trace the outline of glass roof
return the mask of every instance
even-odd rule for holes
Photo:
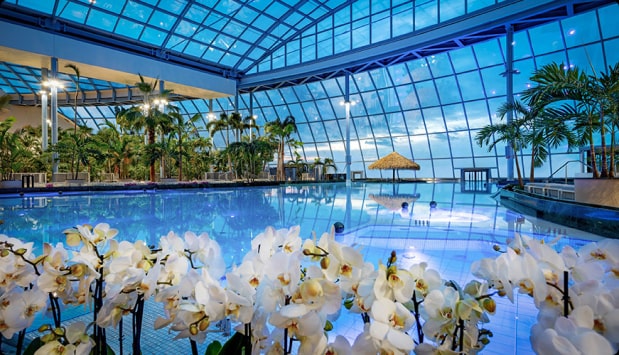
[[[316,60],[385,41],[423,29],[497,4],[503,0],[466,1],[462,0],[433,0],[415,1],[393,0],[374,1],[366,0],[196,0],[60,0],[50,1],[30,0],[5,0],[6,5],[13,4],[21,11],[29,11],[77,26],[84,26],[124,40],[134,40],[142,45],[157,48],[164,52],[175,52],[193,58],[216,64],[243,73],[261,72]]]

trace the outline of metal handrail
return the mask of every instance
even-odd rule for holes
[[[567,161],[563,164],[557,169],[548,177],[546,182],[549,182],[552,178],[557,172],[565,167],[570,163],[576,162],[581,164],[589,168],[593,168],[591,166],[579,160],[569,160],[571,161]],[[565,182],[567,185],[567,178],[568,180],[567,173],[567,168],[565,171]]]

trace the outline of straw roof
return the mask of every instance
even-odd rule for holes
[[[409,159],[404,157],[396,152],[393,152],[369,165],[368,168],[371,169],[391,169],[414,170],[420,170],[420,165]]]
[[[404,194],[400,195],[391,195],[373,194],[369,194],[370,198],[384,207],[392,211],[398,211],[402,209],[402,203],[407,202],[409,206],[419,198],[419,194],[409,195]]]

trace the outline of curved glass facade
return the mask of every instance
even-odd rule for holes
[[[391,171],[367,170],[368,165],[395,150],[421,164],[421,170],[414,172],[401,172],[401,177],[434,178],[459,178],[459,168],[479,167],[492,169],[493,177],[507,177],[507,160],[502,145],[491,151],[474,143],[474,136],[481,127],[499,121],[495,113],[498,107],[506,101],[506,38],[502,37],[429,57],[350,75],[351,125],[351,171],[364,171],[366,177],[391,177]],[[515,33],[513,42],[514,60],[513,68],[519,73],[514,76],[514,92],[516,97],[531,85],[529,78],[535,70],[546,64],[556,62],[578,67],[590,74],[601,71],[619,61],[619,28],[611,23],[619,16],[619,5],[612,5],[566,19]],[[239,109],[244,115],[255,114],[260,125],[277,117],[294,116],[298,125],[298,140],[303,141],[302,154],[307,161],[313,161],[315,157],[332,157],[341,172],[345,166],[345,147],[346,115],[344,103],[344,78],[340,77],[302,85],[253,93],[251,100],[248,93],[239,97]],[[569,160],[578,159],[578,151],[568,152],[566,145],[554,149],[546,164],[536,170],[536,177],[547,177]],[[233,110],[233,98],[215,101],[214,113]],[[194,101],[181,104],[190,112],[201,111],[205,104]],[[524,150],[521,163],[522,171],[528,171],[530,164],[530,151]],[[569,165],[570,175],[581,170],[578,165]],[[215,144],[222,147],[224,140],[223,136],[215,138]]]

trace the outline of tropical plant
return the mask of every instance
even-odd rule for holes
[[[16,169],[19,169],[21,162],[20,156],[24,154],[25,151],[19,136],[10,130],[15,120],[15,118],[11,116],[4,121],[0,122],[0,170],[1,180],[11,180]]]
[[[291,138],[292,133],[298,132],[294,116],[287,116],[283,121],[278,117],[273,121],[267,122],[265,125],[265,132],[275,141],[278,146],[277,171],[276,179],[279,181],[285,181],[284,163],[285,149],[286,145],[291,145],[298,142],[295,139]]]
[[[550,105],[560,105],[558,110],[571,115],[563,118],[574,120],[576,126],[580,128],[581,142],[590,144],[591,166],[594,178],[614,178],[614,167],[608,168],[607,140],[607,132],[610,128],[611,136],[611,144],[610,148],[612,161],[614,165],[614,136],[617,129],[617,103],[619,94],[619,63],[610,67],[607,73],[587,75],[584,71],[576,67],[569,67],[555,62],[542,67],[534,73],[531,79],[536,85],[523,93],[523,98],[528,100],[533,105],[544,107]],[[600,169],[598,172],[595,144],[594,133],[599,134],[600,142]]]
[[[318,156],[310,165],[312,170],[318,169],[320,175],[316,178],[320,180],[324,179],[329,170],[329,169],[333,169],[337,172],[337,167],[332,158],[326,158],[322,161]]]
[[[42,172],[50,170],[51,167],[49,163],[51,160],[47,153],[42,151],[41,131],[41,127],[25,126],[15,132],[18,135],[24,149],[24,153],[20,158],[21,161],[20,172]]]
[[[76,133],[63,131],[58,142],[51,150],[58,153],[61,160],[64,158],[71,161],[70,170],[72,179],[78,179],[80,169],[80,165],[86,166],[91,173],[91,165],[96,162],[103,160],[105,148],[103,143],[92,134],[92,129],[85,126],[78,126]]]
[[[202,117],[200,113],[197,113],[186,119],[177,109],[168,114],[172,122],[173,132],[176,136],[177,144],[177,154],[176,158],[179,174],[178,180],[183,181],[183,157],[188,155],[184,149],[183,141],[186,139],[197,136],[196,122],[198,122]]]
[[[65,68],[69,68],[73,70],[75,77],[76,78],[74,82],[75,86],[74,102],[73,109],[74,117],[73,115],[74,127],[74,134],[77,134],[77,104],[78,96],[80,89],[80,77],[81,77],[79,68],[75,65],[70,63],[65,65]]]
[[[520,148],[531,147],[530,178],[531,183],[535,179],[534,174],[535,168],[543,165],[547,158],[550,152],[549,148],[555,148],[559,146],[564,142],[568,142],[568,149],[576,144],[576,137],[558,110],[550,108],[546,109],[533,106],[528,106],[518,100],[511,103],[506,103],[500,106],[497,111],[497,115],[503,120],[510,111],[521,125],[519,129],[523,137],[522,141],[524,145]]]
[[[260,172],[264,171],[266,165],[272,158],[275,151],[275,146],[268,139],[261,137],[250,142],[244,141],[232,143],[225,152],[234,158],[233,159],[236,174],[249,182],[253,181]]]
[[[104,145],[104,153],[106,160],[107,171],[115,175],[120,179],[125,179],[129,178],[129,168],[136,157],[142,140],[138,137],[128,134],[124,134],[120,131],[118,126],[106,120],[106,125],[96,133],[99,139]]]
[[[524,184],[519,162],[518,153],[525,144],[524,135],[520,128],[525,124],[522,118],[518,119],[515,119],[509,122],[494,124],[483,127],[476,133],[475,140],[479,146],[488,146],[488,151],[492,151],[498,143],[505,143],[509,145],[514,155],[519,187],[523,188]]]
[[[289,167],[294,168],[296,180],[301,180],[303,173],[309,172],[308,171],[310,164],[309,164],[303,159],[302,158],[299,153],[295,151],[294,154],[295,158],[289,161],[285,164]]]
[[[134,106],[127,109],[122,109],[118,110],[116,118],[120,125],[125,129],[140,131],[144,129],[146,132],[148,145],[146,148],[149,171],[149,177],[150,181],[155,181],[156,177],[155,172],[155,164],[159,156],[155,147],[157,130],[163,125],[169,122],[169,116],[154,102],[155,96],[163,100],[171,94],[171,90],[164,90],[156,94],[155,91],[157,84],[156,80],[151,83],[145,81],[142,75],[139,75],[140,81],[136,83],[138,90],[142,93],[144,104],[139,106]],[[164,104],[165,108],[171,108],[172,106]]]
[[[211,151],[213,147],[212,142],[210,137],[206,137],[198,136],[184,143],[183,151],[187,153],[187,163],[184,169],[184,173],[187,179],[204,179],[204,172],[211,171],[211,165],[213,160]]]

